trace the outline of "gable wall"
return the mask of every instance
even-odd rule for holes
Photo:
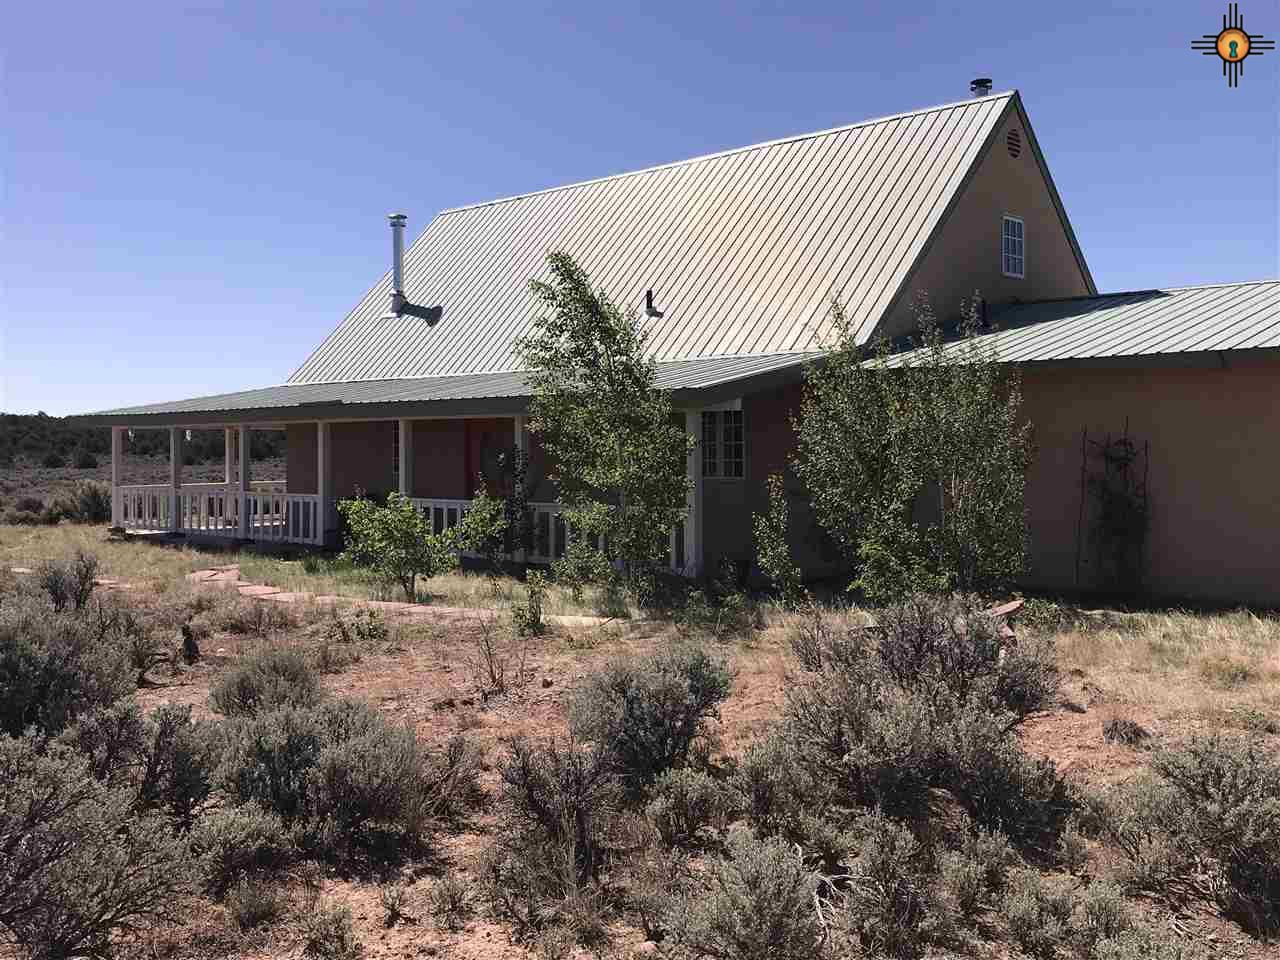
[[[926,292],[937,316],[943,320],[959,316],[962,301],[979,292],[988,304],[1083,296],[1090,293],[1034,153],[1025,119],[1018,110],[1012,110],[994,135],[991,146],[906,287],[904,294],[876,330],[892,339],[915,331],[916,319],[910,303],[918,291]],[[1003,277],[1001,266],[1001,218],[1005,213],[1025,220],[1026,270],[1025,279]],[[1010,157],[1006,144],[1006,134],[1016,127],[1022,135],[1022,148],[1018,159]]]

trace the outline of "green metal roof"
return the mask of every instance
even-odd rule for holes
[[[529,393],[523,372],[511,371],[468,375],[308,384],[292,384],[97,412],[78,418],[88,422],[141,425],[228,422],[248,419],[273,421],[356,418],[380,416],[517,412],[525,407]],[[818,354],[810,352],[754,356],[720,357],[658,363],[657,385],[681,398],[771,374],[796,373],[804,362]]]

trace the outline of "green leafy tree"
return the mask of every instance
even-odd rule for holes
[[[566,253],[550,254],[551,281],[530,284],[547,311],[537,322],[531,334],[517,342],[518,355],[527,369],[532,390],[530,429],[539,434],[553,464],[552,475],[574,534],[590,542],[598,536],[630,575],[666,560],[670,530],[685,516],[688,491],[686,459],[695,442],[673,418],[669,395],[655,387],[656,363],[645,355],[646,337],[632,316],[624,315],[603,292],[593,289],[586,273]]]
[[[780,602],[786,607],[795,608],[804,601],[805,593],[802,583],[801,571],[792,554],[789,536],[789,506],[786,498],[785,481],[782,473],[772,473],[768,479],[769,505],[766,513],[753,515],[753,529],[758,563],[762,572],[769,578]]]
[[[338,502],[338,509],[348,526],[348,542],[342,556],[354,564],[366,566],[385,582],[397,585],[403,590],[406,600],[412,602],[416,597],[416,581],[418,577],[428,578],[454,568],[458,564],[456,535],[451,531],[434,534],[428,521],[409,498],[393,491],[383,505],[362,496]]]
[[[946,340],[926,301],[917,304],[920,338],[917,349],[893,355],[884,341],[869,349],[860,345],[839,304],[832,305],[836,340],[821,361],[808,367],[800,415],[793,423],[799,441],[793,465],[809,491],[816,518],[858,573],[856,584],[874,601],[892,600],[918,589],[990,592],[1023,571],[1026,553],[1025,475],[1032,455],[1030,425],[1022,415],[1018,371],[1000,363],[995,349],[976,338],[980,327],[976,299],[966,310],[957,339]]]

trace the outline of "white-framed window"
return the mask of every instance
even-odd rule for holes
[[[723,410],[719,411],[703,411],[702,416],[702,474],[704,478],[741,479],[745,476],[745,428],[742,410]]]
[[[1001,246],[1002,272],[1004,276],[1016,278],[1025,278],[1025,231],[1023,219],[1005,214],[1002,219]]]

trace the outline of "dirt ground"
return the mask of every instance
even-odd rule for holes
[[[389,640],[367,647],[360,662],[323,681],[332,693],[361,698],[412,726],[427,744],[440,744],[456,733],[463,733],[484,752],[483,785],[490,798],[497,793],[496,763],[505,738],[517,734],[539,737],[565,736],[568,694],[586,673],[623,653],[647,651],[675,636],[670,626],[613,624],[586,630],[565,630],[527,642],[525,683],[504,696],[484,698],[471,663],[478,622],[395,624]],[[479,904],[464,928],[455,932],[437,928],[426,909],[425,894],[439,877],[449,874],[466,884],[475,874],[476,863],[498,821],[491,804],[472,815],[461,828],[438,836],[431,858],[405,866],[397,877],[373,879],[325,875],[319,892],[322,902],[349,904],[360,941],[371,958],[442,957],[477,960],[540,956],[523,945],[512,944],[507,927],[487,920]],[[1102,726],[1116,716],[1138,721],[1156,736],[1183,736],[1209,723],[1171,709],[1134,702],[1111,673],[1072,668],[1067,670],[1058,706],[1026,723],[1022,736],[1030,751],[1053,759],[1073,781],[1097,788],[1134,774],[1145,764],[1145,749],[1104,742]],[[790,655],[785,622],[753,637],[716,645],[737,670],[733,693],[721,712],[723,753],[737,754],[768,727],[781,711]],[[295,923],[287,920],[259,932],[236,933],[224,907],[204,902],[179,925],[151,930],[138,945],[149,958],[234,956],[278,960],[300,956],[301,940]],[[205,659],[193,668],[140,693],[147,710],[167,702],[191,704],[197,716],[209,716],[208,695],[213,679],[256,640],[219,635],[205,642]],[[1171,923],[1185,935],[1210,945],[1214,957],[1260,960],[1280,953],[1245,936],[1239,928],[1196,906],[1170,919],[1167,908],[1139,902],[1138,909]],[[637,929],[615,922],[610,944],[598,955],[579,947],[569,956],[640,957],[656,950]],[[408,885],[411,922],[385,928],[379,898],[382,884],[390,880]],[[300,883],[288,888],[293,913],[306,909]],[[975,956],[1005,957],[1004,946],[981,945]],[[1106,870],[1106,852],[1095,852],[1097,870]],[[307,643],[305,630],[290,639]]]

